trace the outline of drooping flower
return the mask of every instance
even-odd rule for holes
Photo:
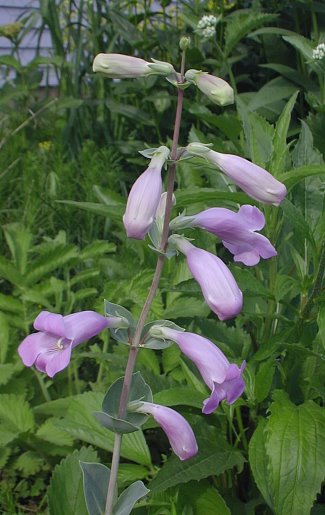
[[[142,402],[140,406],[136,408],[137,412],[150,414],[162,428],[169,440],[171,446],[174,452],[182,461],[190,458],[197,454],[198,448],[194,433],[188,422],[179,413],[172,409],[161,405],[147,402]]]
[[[191,69],[186,72],[185,77],[186,80],[195,84],[200,90],[203,93],[214,103],[221,106],[225,106],[234,103],[234,92],[231,86],[227,82],[220,78],[198,70]]]
[[[151,160],[148,168],[138,178],[133,185],[129,194],[125,213],[123,217],[123,221],[128,237],[136,239],[143,239],[148,232],[154,220],[155,214],[160,201],[162,190],[162,185],[161,170],[169,154],[169,149],[164,146],[160,146],[157,150]]]
[[[237,284],[232,274],[225,264],[218,257],[211,253],[202,249],[196,247],[187,240],[178,236],[174,235],[169,240],[174,242],[176,246],[186,257],[189,269],[194,278],[199,284],[206,302],[212,311],[217,315],[220,320],[224,320],[237,316],[242,309],[243,299],[242,293]]]
[[[230,154],[224,154],[210,150],[200,143],[192,143],[187,146],[187,151],[195,155],[200,155],[216,166],[236,184],[252,198],[264,203],[278,205],[282,202],[287,193],[285,185],[273,177],[269,172],[257,165],[241,157]]]
[[[244,361],[240,368],[235,364],[230,364],[227,358],[217,346],[208,339],[194,333],[178,331],[169,327],[161,326],[157,327],[153,326],[153,332],[157,337],[160,333],[162,337],[176,342],[182,353],[186,355],[197,367],[204,381],[211,390],[211,396],[204,401],[202,410],[204,414],[210,414],[216,409],[221,401],[225,400],[230,404],[234,403],[244,391],[245,385],[242,375],[245,365]]]
[[[168,76],[175,73],[173,66],[169,63],[158,61],[153,59],[152,63],[146,61],[140,58],[121,54],[107,53],[100,53],[95,58],[93,64],[93,71],[98,72],[109,78],[117,78],[121,79],[126,78],[136,78],[143,77],[154,74]]]
[[[265,219],[263,214],[257,207],[249,205],[243,205],[237,213],[225,208],[210,208],[192,216],[180,216],[179,224],[188,227],[198,227],[213,233],[221,239],[223,244],[234,256],[234,260],[242,262],[249,267],[255,265],[260,261],[260,257],[267,259],[276,255],[277,253],[275,249],[268,239],[255,231],[260,230],[265,226]],[[177,228],[177,218],[175,223],[172,227]]]
[[[117,317],[106,318],[92,311],[84,311],[64,316],[46,311],[42,311],[37,317],[34,322],[34,327],[38,332],[27,336],[21,343],[18,348],[18,352],[25,366],[29,367],[34,364],[39,371],[46,373],[49,377],[53,377],[56,373],[67,367],[71,358],[71,352],[74,347],[98,334],[104,329],[108,327],[117,327],[121,319]]]

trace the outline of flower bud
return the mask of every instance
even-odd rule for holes
[[[282,202],[287,193],[285,185],[273,177],[269,172],[257,165],[241,157],[230,154],[223,154],[211,150],[203,155],[208,161],[217,166],[223,173],[252,198],[261,202],[278,205]]]
[[[198,448],[194,433],[191,427],[185,419],[178,413],[172,409],[164,406],[147,402],[142,402],[140,406],[136,408],[137,412],[150,414],[162,428],[168,437],[170,444],[174,452],[182,461],[191,458],[198,452]]]
[[[227,82],[220,78],[198,70],[190,69],[185,74],[185,80],[194,83],[200,90],[203,93],[214,103],[221,106],[225,106],[234,103],[234,92],[231,86]]]
[[[162,190],[162,185],[161,170],[169,154],[169,149],[164,146],[160,146],[154,154],[147,169],[140,176],[136,181],[131,189],[128,199],[125,213],[123,217],[123,221],[128,237],[136,239],[143,239],[148,232],[153,222],[161,196]]]
[[[237,284],[232,274],[225,264],[216,256],[202,249],[197,248],[187,240],[179,236],[174,235],[168,240],[175,244],[178,249],[186,256],[187,264],[192,275],[199,284],[206,302],[212,311],[217,315],[220,320],[224,320],[235,317],[241,311],[243,302],[242,293]]]
[[[100,53],[95,58],[93,64],[93,71],[101,73],[109,78],[134,78],[143,77],[154,74],[166,76],[176,72],[171,64],[152,59],[153,63],[147,62],[141,58],[120,54],[106,53]]]

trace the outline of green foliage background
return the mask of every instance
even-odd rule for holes
[[[163,351],[141,350],[137,366],[153,391],[155,401],[180,410],[194,428],[201,449],[197,457],[184,463],[171,454],[166,438],[150,418],[141,431],[124,436],[118,486],[122,489],[141,478],[153,493],[136,505],[135,514],[211,515],[237,514],[318,515],[324,512],[324,379],[325,311],[323,281],[325,262],[324,172],[325,62],[312,60],[312,49],[325,39],[325,8],[321,2],[285,1],[162,1],[159,9],[152,2],[80,1],[77,8],[72,2],[40,0],[40,32],[46,25],[52,34],[53,56],[45,59],[38,56],[26,67],[19,60],[20,37],[35,23],[28,11],[19,32],[12,37],[13,53],[0,59],[5,71],[15,70],[15,79],[5,81],[0,95],[0,244],[0,512],[5,514],[42,513],[69,515],[87,513],[82,494],[79,460],[109,464],[114,434],[100,426],[91,413],[99,410],[106,388],[124,372],[128,347],[114,343],[105,332],[74,352],[71,366],[51,380],[34,370],[24,368],[17,354],[17,345],[32,329],[32,322],[41,309],[67,314],[89,308],[103,313],[103,298],[123,305],[138,317],[152,278],[156,258],[144,242],[127,241],[121,221],[129,187],[146,165],[136,150],[170,143],[176,101],[174,87],[158,78],[112,81],[92,76],[91,61],[98,52],[116,52],[179,63],[178,41],[181,35],[190,34],[193,41],[187,57],[187,68],[203,69],[229,80],[236,92],[236,105],[221,110],[193,89],[187,89],[180,144],[196,141],[212,143],[215,150],[241,155],[266,168],[287,185],[290,194],[279,208],[263,207],[267,221],[265,232],[277,249],[278,256],[251,269],[234,263],[229,254],[214,237],[193,230],[187,233],[201,246],[216,253],[228,264],[245,296],[244,309],[237,319],[223,324],[212,316],[181,258],[168,261],[149,319],[168,319],[211,338],[233,362],[247,361],[245,395],[232,406],[222,405],[212,416],[201,416],[201,405],[207,393],[194,367],[173,346]],[[185,208],[188,215],[216,205],[233,208],[252,200],[229,184],[211,167],[193,159],[178,166],[175,216]],[[215,38],[204,41],[194,30],[204,13],[219,17]],[[40,88],[41,64],[54,66],[59,80],[58,89]]]

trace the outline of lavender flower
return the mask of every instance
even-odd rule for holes
[[[243,301],[242,294],[232,274],[225,264],[216,256],[202,249],[197,248],[187,240],[178,236],[174,235],[170,239],[182,253],[186,255],[187,263],[191,273],[200,286],[206,302],[212,311],[217,315],[220,320],[225,320],[236,316],[241,311]]]
[[[193,333],[178,331],[164,326],[154,327],[152,332],[156,335],[161,334],[162,337],[176,342],[180,349],[197,367],[204,381],[212,391],[210,397],[204,401],[202,410],[204,414],[210,414],[216,409],[221,401],[225,400],[230,404],[234,403],[240,396],[243,393],[245,385],[242,376],[243,371],[245,367],[245,362],[243,362],[240,368],[235,364],[230,364],[227,358],[218,347],[209,340],[199,335]]]
[[[187,146],[187,151],[195,155],[200,155],[205,158],[210,162],[215,165],[237,185],[251,197],[259,201],[270,204],[279,205],[283,200],[287,193],[285,185],[280,182],[264,169],[245,159],[236,155],[220,153],[207,149],[207,147],[199,143],[192,143]]]
[[[137,412],[150,414],[162,428],[168,437],[170,444],[174,452],[182,461],[190,458],[197,454],[198,448],[194,433],[191,427],[185,419],[178,413],[172,409],[164,406],[147,402],[142,402],[140,406],[136,408]]]
[[[225,106],[234,103],[234,93],[232,88],[227,82],[220,78],[198,70],[191,69],[186,72],[185,78],[188,82],[192,82],[199,88],[201,92],[205,94],[212,102],[221,106]]]
[[[107,327],[117,327],[121,319],[117,317],[106,318],[92,311],[84,311],[64,316],[46,311],[42,311],[37,317],[34,322],[34,327],[38,332],[27,336],[18,347],[18,352],[25,366],[29,367],[34,364],[39,371],[46,373],[49,377],[53,377],[56,373],[67,367],[71,358],[71,352],[74,347],[98,334]]]
[[[140,176],[134,184],[130,192],[128,199],[125,213],[123,217],[123,221],[128,237],[136,239],[143,239],[148,232],[154,220],[155,214],[160,201],[162,190],[162,185],[161,170],[169,154],[169,148],[162,146],[157,149],[152,158],[149,167]]]
[[[234,260],[242,262],[249,267],[255,265],[260,261],[260,257],[267,259],[275,256],[277,252],[268,239],[264,236],[255,232],[257,230],[261,230],[265,224],[265,219],[263,213],[256,207],[248,205],[243,205],[237,213],[225,208],[211,208],[201,212],[192,217],[187,217],[193,219],[190,226],[199,227],[213,233],[221,239],[223,244],[234,256]]]
[[[101,73],[109,78],[117,78],[121,79],[126,78],[133,78],[144,77],[153,74],[168,76],[175,73],[173,66],[169,63],[158,61],[153,59],[153,63],[147,62],[143,59],[126,55],[109,53],[108,54],[100,53],[95,58],[93,64],[93,71]]]

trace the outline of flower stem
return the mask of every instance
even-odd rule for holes
[[[165,259],[164,255],[159,255],[157,261],[155,270],[150,289],[140,315],[131,345],[122,388],[118,413],[118,417],[122,418],[125,416],[131,383],[137,355],[142,332],[155,295],[158,288],[159,283]],[[164,222],[161,238],[160,246],[160,250],[165,252],[168,244],[169,227],[172,205],[172,198],[173,194],[176,170],[177,147],[178,143],[180,128],[184,93],[182,89],[178,89],[177,103],[172,145],[171,158],[174,162],[170,166],[168,171],[166,204]],[[106,502],[105,515],[112,515],[113,502],[119,464],[122,435],[115,433],[113,453],[109,483]],[[181,82],[184,82],[185,56],[185,49],[182,54],[181,69]]]

